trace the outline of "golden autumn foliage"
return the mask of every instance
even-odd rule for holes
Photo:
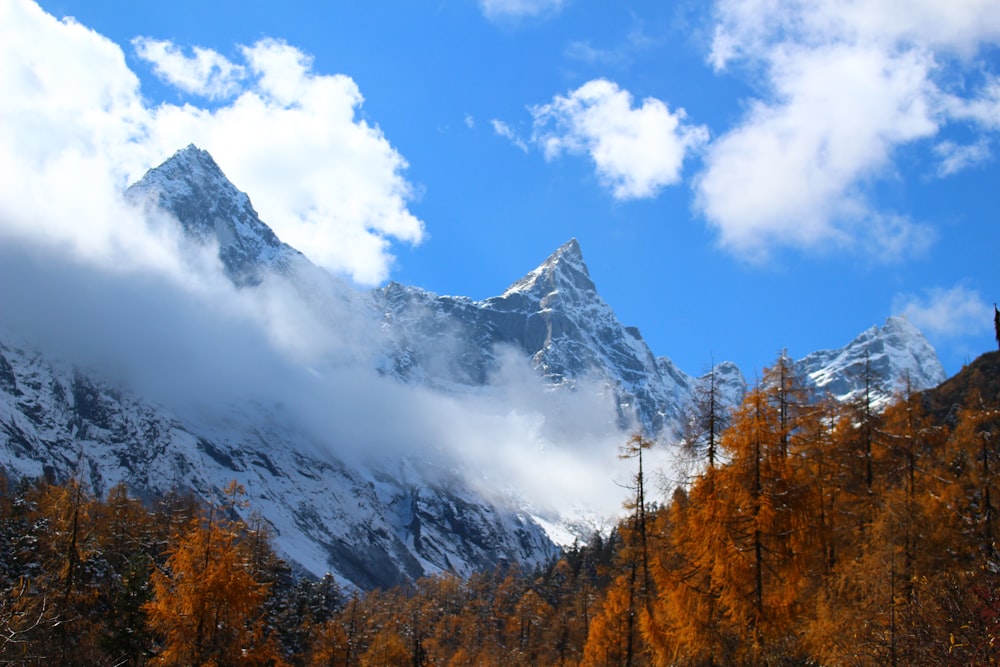
[[[263,627],[263,604],[267,596],[267,585],[255,579],[252,569],[252,554],[238,524],[226,518],[243,494],[243,489],[234,483],[226,489],[226,503],[220,507],[210,506],[202,515],[194,517],[172,541],[164,567],[153,571],[151,578],[153,597],[144,607],[151,630],[163,639],[154,663],[167,666],[202,665],[217,667],[233,665],[270,665],[279,661],[276,648]]]
[[[463,579],[446,573],[391,590],[343,593],[333,580],[296,579],[272,551],[261,520],[240,521],[240,488],[234,484],[216,505],[204,507],[179,497],[148,507],[117,486],[99,500],[79,480],[0,487],[0,665],[223,665],[511,667],[525,665],[590,667],[790,665],[995,665],[1000,655],[1000,558],[996,543],[1000,469],[1000,396],[972,387],[951,407],[904,389],[889,406],[875,406],[870,391],[845,404],[809,395],[784,354],[730,414],[720,415],[711,394],[693,422],[686,454],[696,463],[685,482],[671,489],[651,490],[641,456],[650,443],[638,435],[622,447],[637,469],[619,526],[534,572],[507,565]]]

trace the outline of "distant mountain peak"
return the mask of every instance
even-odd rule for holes
[[[572,238],[557,249],[550,257],[548,261],[558,258],[566,257],[571,261],[582,262],[583,258],[581,249],[579,243],[576,238]]]
[[[874,325],[857,336],[845,347],[833,350],[821,350],[808,355],[796,363],[799,368],[819,390],[829,393],[841,400],[848,400],[862,392],[866,366],[884,385],[879,392],[881,401],[888,401],[894,390],[901,389],[904,382],[909,382],[913,390],[921,390],[936,386],[945,380],[946,374],[934,349],[920,330],[903,315],[889,316],[882,326]]]
[[[909,321],[905,315],[892,315],[887,318],[882,328],[882,332],[888,335],[901,335],[907,337],[923,337],[922,332],[914,325]]]
[[[577,240],[573,238],[561,246],[536,268],[514,283],[504,292],[503,297],[518,293],[532,296],[540,300],[563,291],[577,293],[596,294],[596,287],[590,278],[588,269],[584,261],[581,249]]]
[[[219,245],[219,257],[230,279],[238,286],[258,285],[267,270],[285,272],[301,254],[280,241],[271,228],[261,221],[248,196],[233,185],[209,153],[191,143],[158,166],[148,171],[139,181],[128,188],[126,195],[128,199],[157,207],[174,216],[180,223],[186,235],[199,242],[213,242]]]
[[[205,194],[223,194],[227,196],[248,197],[232,184],[209,152],[192,143],[179,150],[158,166],[149,170],[138,183],[129,188],[131,190],[143,184],[161,186],[160,195],[167,197],[173,197],[198,191]]]
[[[222,172],[209,152],[200,148],[193,143],[189,143],[185,148],[179,150],[161,166],[171,164],[192,166],[196,165],[209,170],[216,171],[218,175],[223,176]]]

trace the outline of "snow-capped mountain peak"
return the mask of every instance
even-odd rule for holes
[[[174,216],[181,224],[187,236],[198,242],[218,244],[219,257],[229,278],[240,287],[258,285],[265,271],[286,272],[294,262],[306,261],[299,252],[280,241],[270,227],[261,221],[248,196],[231,183],[209,153],[192,144],[179,151],[159,166],[149,171],[139,181],[128,188],[125,196],[131,201],[158,208]]]
[[[522,294],[540,302],[562,291],[568,291],[584,296],[596,296],[597,292],[584,260],[578,241],[574,238],[562,245],[538,267],[513,284],[503,293],[502,297],[508,297],[514,294]]]
[[[813,352],[797,362],[797,368],[821,392],[828,393],[840,400],[849,400],[864,390],[865,376],[879,378],[882,386],[877,388],[882,403],[907,381],[913,390],[921,390],[933,387],[944,381],[946,374],[933,348],[917,327],[902,315],[889,317],[881,327],[874,325],[860,334],[843,348]]]

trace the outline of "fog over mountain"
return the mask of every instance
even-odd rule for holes
[[[251,504],[272,526],[279,551],[314,575],[331,570],[343,581],[365,588],[446,570],[466,573],[504,561],[538,563],[554,554],[553,540],[570,540],[618,514],[631,470],[617,450],[638,429],[661,442],[651,455],[666,467],[697,379],[652,352],[637,329],[621,324],[590,278],[580,245],[572,239],[498,296],[480,302],[394,283],[365,292],[313,265],[303,254],[280,241],[205,151],[189,145],[120,195],[94,193],[92,208],[54,200],[41,214],[93,231],[93,238],[76,228],[69,243],[50,232],[53,225],[11,227],[0,245],[0,464],[10,475],[80,475],[100,494],[120,480],[147,497],[182,487],[210,499],[232,478],[245,484]],[[944,372],[922,334],[903,318],[892,318],[838,350],[813,353],[798,363],[817,388],[845,397],[859,388],[859,358],[893,381],[906,372],[917,389],[943,381]],[[726,397],[736,403],[745,387],[744,375],[730,363],[715,366]]]

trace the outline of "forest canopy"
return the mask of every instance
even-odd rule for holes
[[[646,665],[829,665],[989,664],[1000,650],[1000,566],[996,545],[1000,466],[1000,353],[989,353],[937,390],[920,394],[904,388],[887,407],[874,406],[869,392],[846,404],[812,395],[782,355],[733,411],[704,403],[693,413],[683,450],[693,463],[689,477],[672,488],[651,488],[642,455],[653,443],[638,435],[622,445],[622,455],[636,464],[625,517],[609,535],[597,535],[537,571],[522,571],[514,564],[463,579],[443,574],[390,590],[346,591],[330,576],[317,580],[298,576],[274,553],[262,518],[243,519],[243,491],[235,482],[207,506],[181,494],[143,503],[121,485],[98,499],[76,480],[4,480],[0,500],[0,663],[24,665]]]

